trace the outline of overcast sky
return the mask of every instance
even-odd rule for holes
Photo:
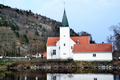
[[[65,7],[69,24],[69,27],[73,29],[76,33],[77,32],[85,31],[91,34],[93,39],[94,40],[98,43],[105,42],[107,42],[107,36],[112,35],[113,33],[113,32],[109,30],[109,27],[113,25],[117,25],[120,21],[120,0],[0,0],[0,3],[6,5],[13,7],[11,8],[16,8],[26,10],[31,10],[32,12],[37,13],[55,20],[61,22],[62,20],[64,8],[64,6],[63,2],[65,2]]]

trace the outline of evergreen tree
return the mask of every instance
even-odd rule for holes
[[[23,37],[26,43],[29,43],[29,40],[26,34],[24,34]]]
[[[35,35],[38,36],[39,36],[39,34],[37,30],[36,29]]]
[[[3,26],[8,26],[8,25],[7,21],[4,21],[3,24]]]

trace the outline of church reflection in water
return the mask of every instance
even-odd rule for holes
[[[115,75],[111,74],[49,74],[48,72],[47,76],[47,80],[119,80],[119,78],[115,78]]]
[[[4,73],[6,74],[2,73],[0,76],[0,80],[120,80],[120,75],[110,74],[112,73],[107,74],[101,73],[95,73],[97,74],[93,73],[77,73],[79,74],[74,73],[70,74],[72,73],[24,73],[22,74],[18,72],[19,73],[16,72],[14,73]]]

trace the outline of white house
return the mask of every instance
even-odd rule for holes
[[[48,37],[47,44],[47,59],[65,59],[72,58],[73,60],[88,61],[95,61],[93,60],[100,61],[108,61],[112,60],[112,43],[106,43],[94,44],[90,44],[89,41],[89,36],[78,36],[70,37],[70,29],[67,18],[65,10],[64,11],[62,22],[62,25],[60,27],[60,37]]]

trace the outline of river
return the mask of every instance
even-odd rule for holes
[[[35,70],[30,70],[26,71],[22,70],[24,71],[8,71],[1,73],[0,74],[0,80],[120,80],[120,75],[118,71],[117,70],[115,71],[110,71],[102,70],[102,72],[97,72],[93,71],[93,72],[91,71],[90,73],[87,69],[88,73],[87,71],[86,73],[84,69],[82,72],[68,73],[63,73],[65,72],[59,73],[55,73],[51,72],[53,73],[49,73],[39,70],[37,70],[33,71]]]

